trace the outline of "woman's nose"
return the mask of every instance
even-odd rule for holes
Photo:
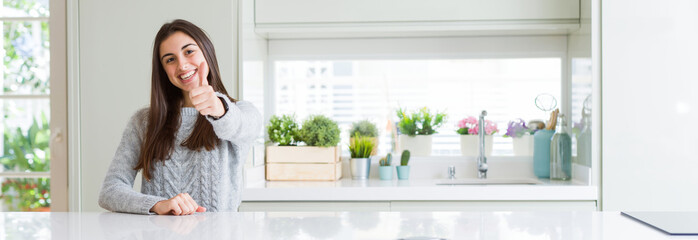
[[[190,68],[189,66],[190,64],[188,62],[184,61],[180,61],[178,66],[180,71],[184,71],[189,69]]]

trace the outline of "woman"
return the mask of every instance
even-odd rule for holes
[[[206,211],[236,211],[241,200],[243,159],[247,156],[251,144],[261,130],[262,121],[259,111],[250,103],[236,100],[228,96],[221,79],[213,45],[204,32],[193,24],[184,20],[176,20],[162,26],[155,38],[153,53],[151,99],[149,108],[141,109],[133,115],[123,134],[122,139],[103,183],[99,198],[99,206],[111,211],[147,214],[165,214],[184,215]],[[141,193],[134,191],[132,186],[136,175],[140,169],[143,173]]]

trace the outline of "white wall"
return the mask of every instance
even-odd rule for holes
[[[694,126],[698,118],[698,57],[698,2],[690,0],[680,0],[664,2],[626,0],[602,1],[602,75],[603,107],[603,143],[602,190],[603,210],[671,210],[698,211],[698,160],[695,153],[698,148],[698,131]]]
[[[80,205],[83,211],[102,211],[97,204],[97,196],[106,171],[114,155],[127,121],[136,110],[149,104],[152,49],[155,34],[162,24],[177,18],[189,20],[205,30],[213,41],[218,58],[222,76],[229,93],[237,98],[237,1],[200,1],[164,0],[137,1],[133,0],[111,1],[83,0],[78,2],[79,8],[79,78],[68,81],[79,81],[80,115],[81,126],[79,143],[80,147],[81,201]]]

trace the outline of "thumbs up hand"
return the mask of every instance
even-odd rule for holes
[[[199,68],[198,74],[199,78],[199,86],[192,89],[189,93],[189,97],[192,103],[196,109],[200,114],[205,116],[220,117],[225,114],[225,110],[223,104],[220,99],[216,96],[215,92],[211,86],[209,86],[207,78],[209,70],[206,62],[202,62]]]

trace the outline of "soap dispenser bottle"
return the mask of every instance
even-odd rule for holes
[[[550,146],[550,179],[557,180],[567,180],[571,179],[571,137],[570,137],[566,119],[564,114],[559,114],[555,134],[552,136]]]

